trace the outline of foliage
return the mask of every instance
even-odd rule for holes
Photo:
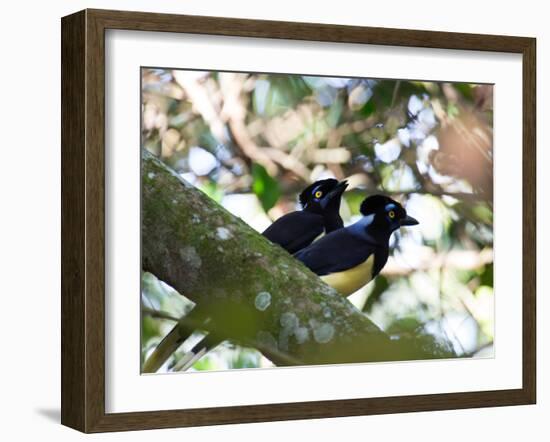
[[[401,201],[420,222],[419,227],[395,234],[392,240],[393,254],[380,277],[350,298],[369,318],[390,333],[400,336],[420,327],[435,340],[446,339],[458,354],[475,354],[476,350],[492,344],[494,329],[492,167],[492,86],[418,81],[318,77],[297,75],[182,71],[159,69],[143,69],[143,121],[142,145],[185,178],[260,232],[279,216],[297,208],[296,196],[310,181],[329,176],[350,181],[350,187],[343,200],[341,212],[347,224],[357,219],[359,202],[368,194],[385,193]],[[225,344],[193,368],[202,369],[267,366],[271,363],[250,350]],[[157,308],[178,316],[183,310],[183,301],[167,302],[170,298],[186,299],[155,284],[150,290],[144,282],[143,299]],[[142,344],[144,354],[156,344],[171,326],[166,319],[143,317]]]

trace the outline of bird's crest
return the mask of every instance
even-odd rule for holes
[[[335,187],[338,183],[337,179],[329,178],[330,179],[319,180],[315,182],[307,187],[300,193],[299,197],[299,201],[303,209],[309,200],[314,189],[318,188],[322,188],[325,192]]]
[[[360,207],[360,211],[363,216],[367,216],[375,212],[382,207],[384,207],[388,204],[392,203],[401,208],[401,206],[398,202],[386,196],[382,195],[373,195],[368,197],[362,202]]]

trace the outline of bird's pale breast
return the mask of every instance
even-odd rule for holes
[[[352,268],[339,272],[321,276],[322,280],[329,285],[334,288],[340,293],[345,296],[349,296],[372,280],[372,270],[374,262],[374,254],[371,254],[367,260],[360,264]]]

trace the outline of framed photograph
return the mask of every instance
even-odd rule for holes
[[[535,38],[95,10],[87,10],[62,18],[62,423],[85,432],[113,431],[527,404],[536,403],[535,307],[536,230],[535,181]]]

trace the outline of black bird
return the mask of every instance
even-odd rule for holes
[[[339,182],[335,179],[318,180],[303,190],[299,197],[302,210],[289,213],[279,218],[262,233],[266,238],[284,248],[290,253],[294,253],[309,245],[319,236],[324,233],[329,233],[343,227],[343,222],[339,214],[341,197],[348,185],[346,181]]]
[[[389,253],[389,238],[393,232],[403,226],[410,226],[418,224],[417,220],[407,215],[406,211],[397,201],[382,195],[375,195],[367,198],[362,202],[360,210],[363,217],[357,222],[350,226],[335,231],[325,236],[314,243],[298,252],[294,256],[330,285],[343,295],[348,296],[371,281],[382,269],[387,261]]]

